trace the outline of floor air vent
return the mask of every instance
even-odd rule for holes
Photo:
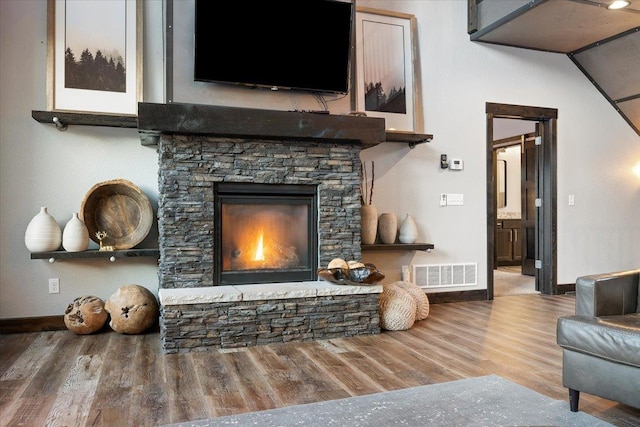
[[[413,273],[414,283],[423,288],[437,288],[463,286],[471,286],[477,284],[477,263],[469,263],[467,264],[453,264],[431,265],[413,265]]]

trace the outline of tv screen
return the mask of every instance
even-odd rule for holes
[[[354,3],[333,0],[310,0],[298,1],[276,0],[258,2],[207,0],[195,0],[195,29],[194,80],[199,81],[234,84],[250,86],[332,93],[345,93],[349,92],[352,27],[354,14]]]

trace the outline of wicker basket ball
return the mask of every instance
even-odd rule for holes
[[[415,299],[405,290],[395,284],[383,285],[383,290],[379,296],[380,314],[380,325],[382,329],[393,331],[406,330],[412,327],[415,322],[416,318],[417,305]]]
[[[430,305],[428,297],[422,288],[411,282],[403,281],[394,282],[395,284],[409,293],[415,300],[417,305],[416,316],[416,321],[423,320],[427,318],[429,314]]]

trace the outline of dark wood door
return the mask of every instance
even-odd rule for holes
[[[495,244],[496,250],[496,265],[508,265],[513,259],[513,241],[512,230],[502,228],[502,224],[498,223],[496,230],[496,240]]]
[[[535,276],[535,263],[536,249],[535,245],[536,237],[536,210],[535,201],[537,196],[536,185],[537,157],[537,146],[535,144],[535,138],[525,138],[521,159],[521,207],[522,217],[520,241],[522,260],[522,275]]]

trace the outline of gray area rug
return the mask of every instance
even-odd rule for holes
[[[480,377],[355,397],[287,407],[263,411],[221,417],[171,425],[180,427],[231,426],[278,426],[282,427],[303,426],[339,426],[362,427],[411,426],[552,426],[612,426],[608,423],[582,412],[570,412],[568,401],[555,400],[495,375]]]
[[[539,294],[539,291],[535,291],[535,277],[523,275],[517,273],[499,270],[494,270],[494,297],[530,294]]]

